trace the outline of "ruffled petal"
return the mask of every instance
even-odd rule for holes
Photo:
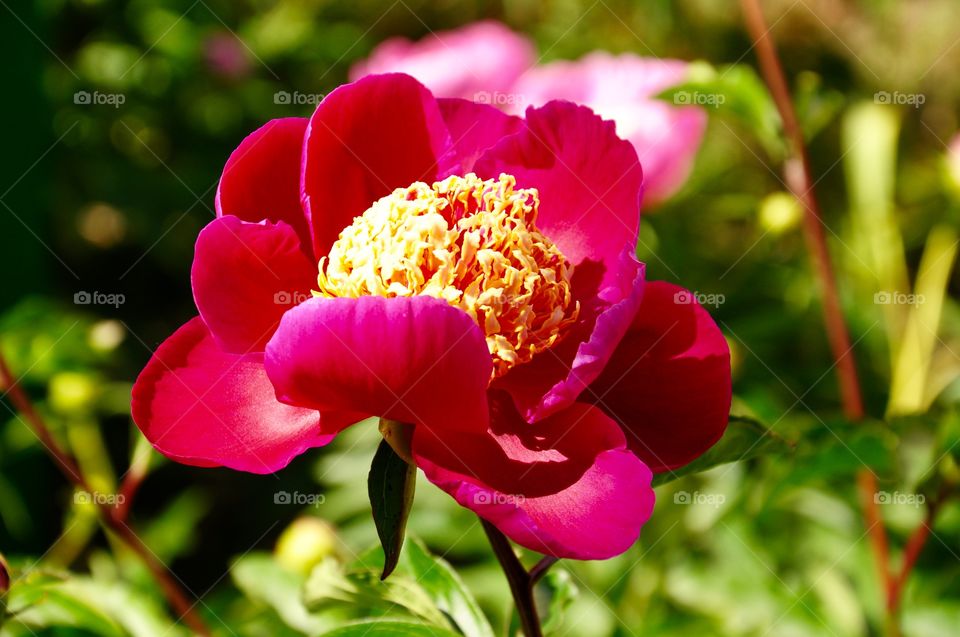
[[[307,221],[300,203],[300,180],[302,153],[308,120],[304,118],[283,118],[272,120],[246,137],[228,159],[219,182],[215,203],[218,216],[231,215],[253,223],[263,220],[282,221],[293,227],[309,255],[311,249]]]
[[[315,253],[318,258],[324,256],[341,231],[379,199],[397,189],[418,181],[433,182],[439,174],[446,174],[456,161],[449,134],[435,99],[426,88],[410,76],[391,74],[367,77],[336,89],[323,100],[311,118],[307,130],[301,182],[301,197],[312,231]]]
[[[132,393],[132,416],[144,435],[159,452],[178,462],[198,466],[221,466],[254,473],[272,473],[286,466],[292,458],[311,448],[327,444],[334,435],[320,433],[324,424],[329,432],[349,424],[342,416],[330,415],[330,423],[321,423],[321,415],[315,410],[292,407],[278,402],[263,367],[263,354],[238,355],[228,354],[218,349],[202,320],[198,317],[189,321],[162,343],[137,379]]]
[[[534,551],[559,557],[579,559],[605,559],[622,553],[636,541],[641,528],[651,514],[654,502],[650,471],[628,448],[619,427],[598,409],[578,403],[532,426],[525,422],[506,395],[491,392],[491,432],[443,435],[416,428],[412,448],[415,461],[429,479],[463,505],[489,521],[514,541]]]
[[[441,300],[425,296],[389,298],[372,296],[356,298],[314,298],[288,311],[266,349],[266,369],[282,402],[325,411],[360,412],[439,429],[484,430],[487,425],[486,390],[493,366],[483,333],[469,315]]]
[[[644,206],[648,207],[667,198],[682,186],[690,172],[704,132],[707,118],[703,108],[696,106],[677,106],[655,98],[659,93],[684,81],[688,71],[688,63],[678,60],[644,58],[630,54],[612,55],[605,52],[594,52],[577,61],[558,61],[532,68],[519,79],[513,90],[525,105],[538,106],[554,99],[564,99],[585,105],[601,116],[616,122],[618,135],[633,144],[644,170],[645,193]]]
[[[444,98],[437,101],[450,133],[459,161],[453,174],[464,174],[472,171],[476,161],[484,151],[493,146],[502,138],[520,131],[524,126],[524,122],[521,118],[509,115],[491,106],[462,99]]]
[[[568,260],[577,265],[585,261],[597,262],[603,265],[603,289],[618,275],[617,271],[624,245],[636,245],[639,227],[639,208],[643,175],[636,153],[629,143],[617,137],[614,123],[603,120],[589,109],[566,102],[555,101],[540,108],[529,108],[526,113],[526,127],[518,133],[505,137],[476,162],[476,172],[483,178],[496,178],[501,173],[513,174],[519,187],[538,189],[541,203],[536,226],[561,249]]]
[[[191,276],[195,302],[201,316],[221,348],[232,353],[262,352],[277,326],[282,315],[293,305],[311,297],[310,292],[316,281],[316,269],[302,252],[300,241],[292,228],[284,222],[249,223],[234,216],[225,216],[214,220],[204,228],[198,236]]]
[[[644,293],[645,279],[645,266],[634,258],[634,245],[624,247],[617,273],[618,277],[610,286],[602,288],[604,272],[602,265],[595,262],[584,262],[577,267],[572,280],[572,297],[581,304],[579,319],[563,340],[553,347],[535,356],[529,363],[517,366],[496,382],[496,386],[509,392],[523,416],[532,423],[573,403],[584,389],[601,373],[635,316]]]
[[[490,178],[505,172],[515,176],[520,187],[536,188],[541,196],[537,227],[557,244],[567,259],[576,266],[571,293],[581,307],[578,323],[558,346],[539,355],[527,365],[516,367],[497,383],[512,394],[524,416],[532,422],[569,405],[598,374],[635,313],[642,293],[643,267],[634,257],[638,231],[642,173],[633,146],[617,137],[613,123],[602,120],[586,108],[563,102],[552,102],[541,108],[527,110],[525,129],[504,138],[480,157],[475,167],[478,174]]]
[[[731,399],[730,355],[726,340],[706,310],[698,304],[694,295],[682,288],[665,282],[649,282],[641,306],[631,327],[601,375],[579,399],[595,404],[623,426],[630,448],[656,472],[667,471],[687,464],[711,447],[722,435],[726,427]]]
[[[436,96],[455,97],[496,104],[508,97],[514,81],[537,61],[533,44],[499,23],[491,21],[481,21],[459,29],[432,33],[419,42],[412,42],[403,38],[391,38],[378,45],[369,58],[356,64],[350,71],[350,78],[355,80],[369,74],[399,72],[411,75],[427,86]]]

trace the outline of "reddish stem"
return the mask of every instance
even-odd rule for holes
[[[191,601],[166,568],[134,532],[117,514],[117,510],[108,505],[105,498],[96,498],[97,510],[100,518],[104,525],[122,539],[144,563],[158,583],[171,606],[182,620],[197,634],[207,636],[211,634],[209,629],[193,609],[196,603]],[[77,488],[89,493],[94,493],[75,460],[58,443],[11,371],[4,357],[0,351],[0,387],[6,388],[6,394],[17,409],[22,414],[49,454],[56,462],[64,476]],[[110,498],[113,502],[119,498]]]
[[[903,591],[907,581],[932,531],[935,519],[943,504],[949,497],[949,486],[943,486],[935,498],[928,505],[924,520],[914,531],[908,539],[904,549],[903,562],[900,571],[893,580],[887,599],[887,610],[890,615],[895,614],[899,609]]]
[[[864,417],[864,407],[851,343],[842,311],[834,273],[829,253],[802,130],[795,112],[788,84],[758,0],[741,0],[747,27],[755,44],[762,74],[782,119],[788,143],[788,155],[784,167],[784,177],[787,186],[801,204],[804,211],[806,241],[814,263],[823,293],[823,311],[827,334],[837,371],[844,413],[849,420],[858,421]],[[863,469],[857,477],[865,519],[879,575],[889,598],[893,584],[889,564],[889,552],[887,536],[876,500],[877,484],[876,476],[868,469]]]

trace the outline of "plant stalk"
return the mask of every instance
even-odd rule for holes
[[[525,569],[516,555],[508,539],[491,523],[481,518],[481,522],[496,556],[507,578],[519,617],[523,634],[527,637],[542,637],[542,631],[533,593],[534,586],[537,581],[555,559],[542,568],[535,579],[533,575],[539,571],[536,566],[531,574]]]

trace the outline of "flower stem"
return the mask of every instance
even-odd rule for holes
[[[492,524],[481,518],[481,522],[496,556],[507,578],[520,620],[522,630],[525,637],[542,637],[542,632],[533,594],[533,589],[536,581],[556,559],[552,558],[544,558],[529,574],[517,557],[508,539]],[[549,559],[550,561],[542,568],[537,569]]]
[[[208,636],[212,633],[194,610],[197,602],[192,602],[168,570],[143,542],[132,528],[124,522],[115,509],[102,498],[96,498],[97,512],[103,524],[126,543],[143,562],[157,582],[173,610],[196,634]],[[0,386],[41,442],[48,454],[54,459],[64,476],[76,487],[88,493],[94,493],[75,459],[61,447],[19,383],[19,379],[14,378],[4,357],[0,351]]]
[[[844,413],[850,421],[862,420],[864,416],[863,400],[848,331],[842,313],[836,280],[827,246],[802,130],[795,112],[786,78],[758,0],[741,0],[746,26],[754,41],[762,74],[782,119],[789,147],[784,167],[785,184],[803,207],[807,243],[822,288],[824,320],[838,376]],[[887,536],[875,497],[877,490],[877,478],[871,470],[863,469],[857,479],[866,523],[879,575],[888,599],[893,591]]]

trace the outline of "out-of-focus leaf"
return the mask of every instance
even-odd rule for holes
[[[281,567],[270,555],[262,553],[250,553],[236,560],[231,569],[231,574],[234,581],[247,597],[258,601],[273,609],[287,625],[297,630],[310,634],[315,634],[324,630],[328,630],[336,624],[332,618],[320,617],[311,613],[304,603],[302,596],[304,581],[302,577]]]
[[[537,588],[538,600],[538,608],[546,609],[540,614],[544,617],[543,626],[544,635],[563,634],[566,613],[578,595],[579,591],[569,572],[562,568],[555,568],[545,575]],[[546,598],[541,600],[541,594]]]
[[[401,573],[409,573],[418,584],[426,591],[438,608],[452,620],[461,633],[467,637],[493,637],[493,630],[474,598],[454,569],[443,559],[430,555],[426,548],[418,540],[412,539],[407,542],[401,558]]]
[[[804,137],[808,140],[812,139],[839,114],[844,104],[844,95],[838,91],[824,88],[821,77],[815,73],[807,71],[798,74],[796,79],[793,97],[797,115],[804,133]]]
[[[158,557],[165,562],[169,562],[190,549],[194,543],[199,522],[209,510],[206,497],[198,490],[188,489],[177,496],[160,514],[155,517],[142,533],[145,542]]]
[[[441,629],[434,626],[405,622],[383,621],[364,621],[340,628],[322,635],[325,637],[447,637],[458,637],[458,634],[446,629]]]
[[[378,578],[379,569],[364,568],[346,571],[331,557],[322,561],[312,572],[304,589],[304,600],[308,609],[316,612],[347,608],[357,616],[380,616],[392,613],[404,613],[438,626],[449,627],[447,618],[417,581],[405,574],[397,574],[385,582]]]
[[[790,453],[793,449],[793,445],[755,420],[741,416],[730,416],[727,428],[721,440],[696,460],[681,468],[656,475],[653,480],[653,486],[659,486],[670,482],[680,477],[705,471],[718,465],[749,459],[760,456]]]
[[[105,612],[91,601],[73,591],[65,590],[65,581],[46,577],[38,579],[14,584],[8,597],[6,607],[13,616],[9,621],[12,625],[21,624],[31,629],[60,627],[82,629],[104,637],[126,637],[127,633]]]
[[[658,97],[678,106],[697,105],[703,107],[707,112],[729,117],[755,136],[771,157],[779,159],[786,153],[781,133],[782,126],[779,114],[765,85],[752,68],[745,65],[733,65],[718,69],[703,63],[692,64],[688,80],[661,93]]]
[[[387,578],[396,566],[403,543],[406,524],[413,499],[416,482],[416,468],[408,463],[397,454],[385,439],[380,444],[373,459],[368,479],[368,491],[374,520],[385,556],[381,579]]]

